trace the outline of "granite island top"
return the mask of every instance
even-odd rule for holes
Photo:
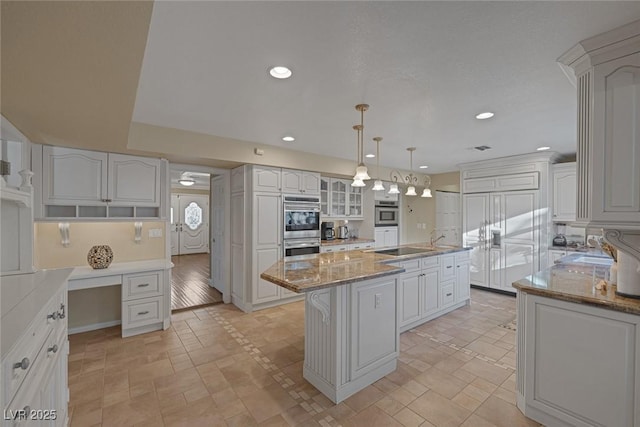
[[[592,305],[623,312],[640,315],[640,299],[629,298],[616,295],[616,286],[608,283],[606,290],[598,290],[595,285],[602,280],[608,280],[610,265],[602,265],[579,262],[580,258],[586,255],[582,253],[573,253],[561,259],[559,263],[547,269],[513,283],[514,287],[520,291],[541,296],[577,303]],[[585,256],[594,256],[590,254]]]
[[[435,256],[447,253],[469,250],[469,248],[446,246],[432,248],[427,244],[410,244],[398,246],[425,249],[427,252],[398,256],[379,254],[370,249],[297,256],[284,258],[262,273],[259,277],[263,279],[285,288],[298,293],[308,292],[320,289],[401,273],[405,271],[402,267],[390,264],[417,258]]]
[[[370,243],[375,242],[375,239],[363,238],[356,238],[340,239],[336,238],[332,240],[321,240],[321,246],[325,246],[340,245],[349,244]]]

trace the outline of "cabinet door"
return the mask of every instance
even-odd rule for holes
[[[363,187],[349,187],[349,208],[348,215],[351,217],[363,217]]]
[[[575,165],[572,170],[562,170],[554,171],[553,178],[553,221],[576,221],[576,197],[577,187]]]
[[[344,180],[332,179],[331,182],[331,205],[330,212],[329,216],[335,217],[346,216],[347,210],[347,191],[349,182]]]
[[[385,246],[385,229],[381,228],[375,228],[374,236],[375,242],[375,246],[376,248],[380,248]]]
[[[438,268],[431,268],[433,269],[425,270],[423,277],[422,286],[424,287],[424,291],[422,295],[422,317],[429,316],[440,309],[440,300],[439,275]]]
[[[329,215],[330,209],[329,211],[330,203],[330,179],[322,177],[320,180],[320,188],[321,210],[321,214],[327,216],[325,215]]]
[[[271,248],[267,248],[257,249],[255,252],[255,269],[254,274],[253,303],[256,304],[280,299],[280,287],[274,284],[260,278],[261,272],[265,271],[279,260],[281,255],[281,251],[280,247],[273,247]]]
[[[132,156],[117,154],[109,154],[108,165],[109,174],[108,197],[111,205],[121,205],[152,206],[156,207],[160,205],[161,159]]]
[[[44,204],[67,204],[104,203],[107,198],[107,153],[47,146],[43,146],[43,198]]]
[[[282,211],[281,196],[274,194],[254,194],[253,214],[255,239],[254,243],[256,247],[271,247],[280,245],[282,237]]]
[[[404,274],[400,276],[399,283],[399,309],[400,327],[407,325],[420,319],[420,290],[423,277],[419,271],[408,274]]]
[[[282,171],[282,193],[302,193],[303,171],[284,169]]]
[[[383,246],[397,246],[398,244],[398,228],[396,227],[390,227],[385,230],[385,238],[384,236],[385,245]]]
[[[593,190],[591,194],[585,195],[593,206],[593,220],[609,223],[616,222],[631,222],[635,224],[640,223],[640,129],[637,125],[640,121],[640,53],[632,54],[594,67],[593,89],[594,97],[593,103],[594,109],[593,131],[591,156],[593,165],[586,170],[593,179]]]
[[[281,192],[281,170],[278,168],[273,168],[261,166],[254,166],[252,171],[253,183],[253,191],[272,192]]]
[[[474,285],[485,286],[489,286],[488,257],[488,221],[489,199],[488,194],[474,194],[468,195],[464,194],[463,199],[463,247],[472,247],[471,254],[471,280]]]
[[[456,302],[459,302],[467,300],[470,298],[470,276],[469,269],[470,265],[469,261],[464,261],[456,264]]]
[[[316,195],[320,194],[320,174],[311,172],[303,172],[302,179],[302,185],[301,187],[304,193],[308,195]]]

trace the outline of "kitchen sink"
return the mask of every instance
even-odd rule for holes
[[[422,253],[426,253],[435,251],[435,249],[418,248],[408,247],[398,247],[400,248],[395,248],[378,250],[374,251],[376,253],[394,256],[399,256],[415,254]]]

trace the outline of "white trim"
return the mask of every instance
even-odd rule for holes
[[[115,320],[111,321],[91,324],[72,328],[67,329],[69,335],[91,331],[121,325],[121,320]]]

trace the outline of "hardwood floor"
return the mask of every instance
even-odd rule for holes
[[[206,253],[200,254],[173,256],[172,261],[174,264],[171,281],[172,287],[172,311],[203,306],[222,302],[222,296],[220,292],[209,286],[209,271],[210,255]]]

